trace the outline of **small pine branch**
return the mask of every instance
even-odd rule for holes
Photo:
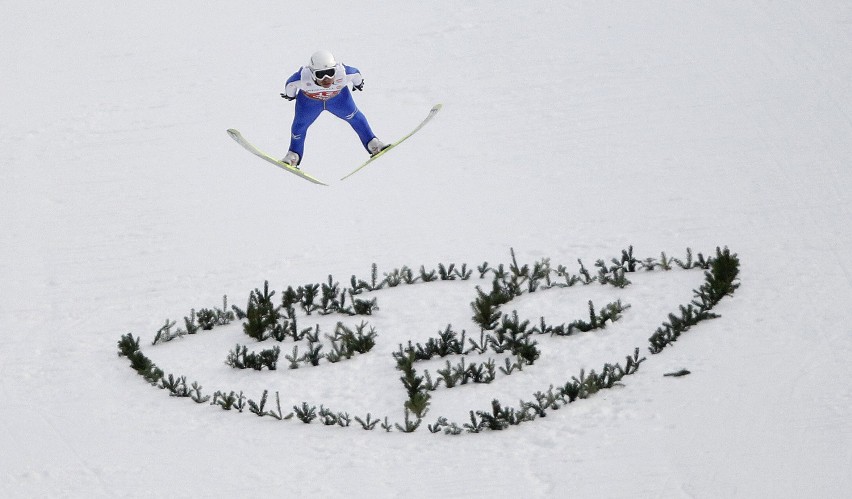
[[[268,394],[268,390],[264,390],[259,404],[254,402],[253,400],[249,400],[248,403],[250,412],[251,412],[260,417],[266,416],[271,414],[265,410],[266,403]]]
[[[294,345],[292,355],[285,355],[285,359],[290,362],[289,369],[299,369],[299,364],[303,361],[304,357],[299,357],[298,352],[298,345]]]
[[[434,270],[427,272],[424,266],[421,265],[420,270],[420,277],[423,282],[431,282],[437,280],[436,271]]]
[[[317,418],[316,407],[314,406],[310,406],[304,401],[301,407],[297,406],[293,406],[294,413],[296,417],[301,421],[306,424],[310,424],[313,420]]]
[[[406,409],[405,416],[404,425],[400,425],[399,423],[395,423],[395,427],[400,431],[406,433],[411,433],[417,430],[420,425],[422,421],[422,418],[415,415],[416,419],[412,421],[410,417],[412,413]]]
[[[122,336],[118,342],[118,353],[119,357],[123,356],[128,358],[131,354],[140,350],[139,345],[139,337],[134,338],[130,332]]]
[[[357,416],[354,418],[362,427],[365,430],[371,431],[379,424],[381,420],[371,418],[371,413],[368,413],[365,419],[361,419],[361,418]]]
[[[237,400],[237,396],[233,390],[227,395],[220,391],[214,392],[213,399],[210,405],[218,405],[224,410],[230,410],[235,407]],[[242,397],[242,392],[239,396]]]
[[[202,396],[201,391],[203,387],[196,382],[193,382],[191,389],[191,394],[190,396],[193,401],[200,404],[209,401],[211,397],[208,395]]]
[[[449,423],[445,417],[439,417],[437,421],[433,424],[427,425],[427,428],[432,434],[441,432],[443,428],[449,426]]]
[[[279,393],[280,392],[276,391],[276,406],[277,410],[270,410],[267,414],[271,416],[280,421],[289,419],[293,417],[293,413],[289,413],[289,414],[285,416],[282,411],[280,401]]]

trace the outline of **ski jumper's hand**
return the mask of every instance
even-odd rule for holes
[[[280,93],[281,97],[289,101],[295,100],[296,97],[294,96],[289,96],[285,93]]]
[[[355,85],[353,82],[353,90],[362,91],[363,91],[363,87],[365,82],[362,78],[362,80],[359,84]]]

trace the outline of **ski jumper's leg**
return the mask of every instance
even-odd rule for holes
[[[297,95],[295,107],[295,113],[291,129],[291,138],[289,150],[298,154],[300,159],[304,156],[304,150],[305,136],[310,125],[314,122],[324,109],[324,102],[319,100],[308,97],[301,92]]]
[[[348,88],[344,88],[337,96],[327,101],[327,110],[336,116],[348,122],[357,133],[361,142],[365,149],[367,149],[367,145],[375,136],[365,116],[357,107]]]

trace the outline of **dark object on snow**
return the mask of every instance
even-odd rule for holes
[[[691,374],[690,370],[682,369],[680,370],[675,372],[669,373],[664,374],[664,376],[675,377],[680,377],[685,376]]]

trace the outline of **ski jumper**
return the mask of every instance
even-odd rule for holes
[[[327,88],[317,84],[309,67],[304,66],[287,80],[285,94],[296,99],[295,114],[291,129],[291,139],[289,150],[298,154],[300,159],[303,158],[305,136],[308,129],[323,111],[327,111],[349,123],[358,135],[363,146],[367,149],[367,144],[375,137],[365,116],[356,106],[351,94],[348,84],[359,85],[364,81],[358,69],[339,63],[335,66],[334,82]]]

